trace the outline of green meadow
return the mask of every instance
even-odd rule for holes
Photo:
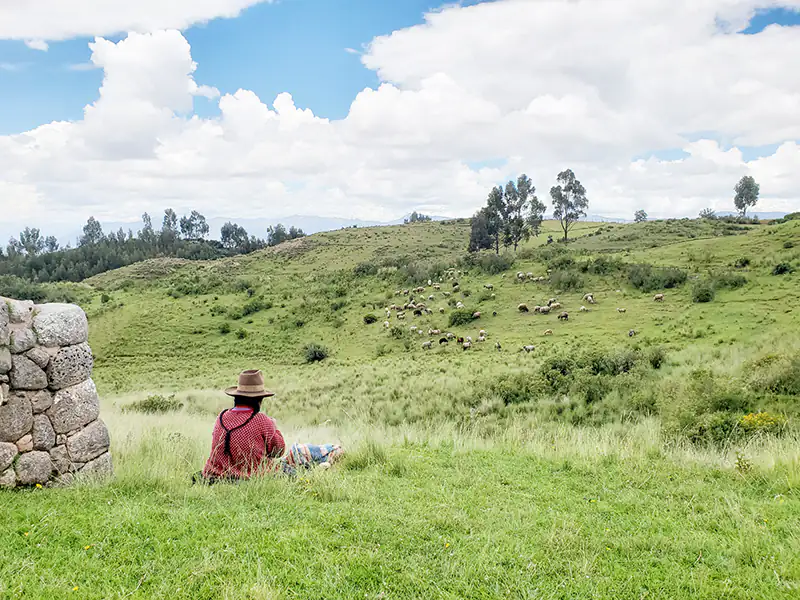
[[[800,278],[800,221],[746,226],[719,220],[677,220],[631,224],[579,223],[569,244],[546,242],[560,235],[553,221],[514,254],[465,255],[470,223],[463,221],[335,231],[311,236],[251,254],[212,262],[153,259],[62,287],[78,298],[89,317],[102,417],[110,426],[116,474],[110,482],[84,482],[72,488],[0,492],[0,597],[21,598],[735,598],[795,598],[800,596]],[[244,368],[261,368],[275,396],[264,403],[289,441],[342,442],[348,456],[330,471],[209,488],[190,485],[190,475],[204,466],[215,416],[228,403],[221,391]],[[408,303],[411,295],[431,311],[401,319],[388,306]],[[445,332],[473,339],[472,348],[439,343]],[[547,315],[532,312],[552,298],[563,306]]]

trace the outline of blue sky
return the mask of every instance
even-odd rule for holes
[[[425,13],[444,4],[435,0],[283,0],[270,4],[258,4],[234,19],[220,19],[188,29],[184,33],[192,48],[192,57],[199,66],[194,76],[199,83],[216,87],[224,94],[242,88],[252,90],[266,102],[271,102],[278,93],[289,91],[299,107],[310,108],[319,116],[335,119],[344,118],[355,95],[361,90],[379,84],[376,75],[361,64],[359,56],[346,52],[345,48],[360,50],[375,37],[422,22]],[[70,66],[87,64],[91,53],[88,47],[91,37],[51,43],[48,52],[33,50],[20,41],[0,40],[0,90],[14,90],[0,95],[0,135],[25,131],[50,121],[80,119],[84,105],[95,101],[103,73],[98,70],[76,70]],[[217,113],[216,102],[198,98],[195,108],[197,114],[204,116]],[[459,4],[466,6],[489,0],[462,0]],[[110,36],[115,42],[124,36]]]

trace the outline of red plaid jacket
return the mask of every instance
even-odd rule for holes
[[[251,408],[237,407],[222,412],[217,419],[213,430],[211,453],[203,471],[204,476],[246,478],[260,471],[269,470],[273,459],[282,456],[285,448],[285,442],[273,419],[262,413],[254,414]],[[226,436],[230,437],[226,445]]]

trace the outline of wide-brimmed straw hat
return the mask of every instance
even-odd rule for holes
[[[252,398],[261,398],[274,396],[274,392],[268,391],[264,388],[264,378],[261,370],[245,370],[240,373],[237,386],[227,388],[223,391],[230,396],[240,396]]]

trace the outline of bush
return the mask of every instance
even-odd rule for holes
[[[707,413],[699,415],[694,423],[685,430],[686,437],[692,442],[698,444],[722,444],[733,438],[738,425],[736,417],[726,412],[716,412],[714,413]]]
[[[400,326],[396,325],[391,328],[390,332],[390,336],[395,339],[403,339],[406,335],[406,330]]]
[[[748,257],[740,257],[735,261],[734,266],[737,268],[744,268],[750,265],[751,261]]]
[[[321,345],[314,343],[310,343],[303,347],[305,362],[310,364],[311,363],[323,361],[328,357],[329,353],[328,349]]]
[[[237,338],[238,339],[242,340],[246,338],[248,334],[246,330],[243,328],[239,328],[236,332],[235,334]]]
[[[694,303],[707,303],[712,301],[715,296],[715,291],[712,285],[707,282],[699,282],[692,288],[692,298]]]
[[[551,275],[551,283],[554,288],[565,291],[575,291],[580,290],[583,286],[583,280],[578,273],[571,271],[565,271],[554,271]]]
[[[229,323],[225,322],[219,326],[219,331],[221,334],[226,335],[231,332],[231,326]]]
[[[111,297],[108,293],[103,293],[101,296],[100,300],[102,304],[106,304],[111,301]]]
[[[786,417],[779,414],[772,414],[768,412],[761,412],[757,413],[751,413],[743,416],[739,422],[739,426],[744,433],[752,435],[761,433],[770,434],[779,434],[783,432],[787,423]]]
[[[789,240],[788,240],[784,242],[783,247],[785,249],[790,249],[794,248],[795,245],[793,241]]]
[[[779,263],[774,267],[772,271],[772,275],[781,275],[791,273],[793,269],[790,264],[786,263]]]
[[[363,322],[368,325],[376,323],[378,321],[378,317],[375,315],[370,313],[363,316]]]
[[[353,270],[355,276],[360,277],[370,276],[378,274],[379,267],[377,264],[370,262],[363,262],[356,265]]]
[[[347,301],[343,299],[341,300],[337,300],[331,303],[330,307],[333,312],[337,312],[343,308],[347,305]]]
[[[573,257],[569,255],[562,255],[552,258],[548,263],[548,268],[554,271],[567,269],[575,264],[575,261]]]
[[[122,412],[137,412],[147,414],[160,414],[178,411],[183,408],[183,403],[177,400],[174,394],[167,397],[160,395],[151,395],[142,400],[136,401],[122,408]]]
[[[244,304],[241,310],[241,316],[247,316],[261,311],[270,309],[273,305],[271,301],[266,301],[260,298],[253,298]]]
[[[579,264],[580,272],[601,275],[606,275],[617,272],[623,268],[623,263],[617,260],[602,256]]]
[[[647,353],[647,359],[650,364],[652,368],[657,370],[661,368],[666,360],[667,353],[665,348],[661,346],[657,346],[649,349]]]
[[[449,322],[448,320],[449,327],[463,326],[467,325],[473,321],[473,312],[469,310],[465,309],[459,309],[451,312],[449,316]]]
[[[731,273],[725,273],[714,276],[713,281],[713,287],[716,289],[737,289],[747,284],[747,278],[741,274]]]
[[[558,355],[547,359],[540,368],[539,374],[543,380],[546,387],[553,392],[566,392],[569,387],[573,373],[577,368],[575,361],[570,356]]]
[[[638,264],[630,267],[628,275],[629,281],[634,287],[645,292],[650,292],[659,289],[669,289],[677,287],[687,281],[687,273],[677,268],[655,268],[651,265],[647,264]]]
[[[513,254],[507,253],[500,255],[490,252],[483,252],[481,253],[470,253],[462,257],[458,262],[458,266],[465,269],[472,268],[478,268],[482,273],[493,275],[501,273],[511,268],[516,260]]]
[[[487,392],[501,399],[505,405],[521,404],[534,400],[536,396],[536,387],[534,379],[529,375],[525,373],[516,373],[503,375],[492,379],[487,386]]]
[[[218,304],[214,304],[209,310],[210,315],[213,316],[217,316],[222,315],[226,313],[226,309],[222,306]]]
[[[627,349],[616,351],[599,351],[593,352],[581,358],[581,362],[588,368],[593,375],[600,375],[617,376],[621,374],[629,372],[634,369],[640,357],[635,350]]]

